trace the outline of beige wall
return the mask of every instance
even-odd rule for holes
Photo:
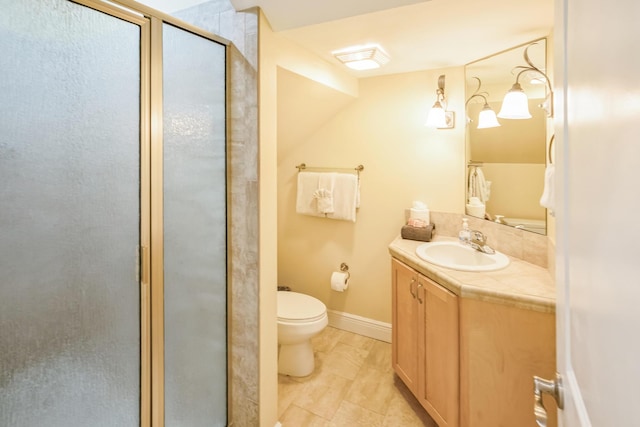
[[[432,210],[462,213],[464,206],[464,124],[460,110],[464,103],[464,67],[360,79],[357,98],[337,106],[334,114],[294,144],[278,145],[278,283],[319,298],[331,309],[385,322],[391,321],[390,288],[390,261],[387,246],[399,233],[405,222],[405,208],[410,207],[413,200],[425,201]],[[365,168],[361,175],[361,205],[355,223],[300,215],[295,212],[295,200],[297,173],[295,166],[302,162],[311,166],[352,168],[362,163]],[[436,83],[440,74],[446,74],[446,91],[450,110],[456,111],[458,120],[454,129],[442,130],[429,129],[424,126],[427,112],[435,100]],[[349,265],[351,274],[350,288],[341,294],[330,289],[330,277],[343,261]],[[313,114],[316,101],[312,91],[299,91],[295,93],[305,114]],[[295,126],[295,119],[279,116],[277,121],[286,127],[289,120]],[[287,94],[288,87],[278,87],[278,96]]]
[[[545,220],[545,209],[538,203],[544,189],[544,182],[545,164],[519,163],[485,163],[482,169],[486,179],[491,182],[491,195],[486,204],[486,212],[493,216],[498,215],[509,217]]]

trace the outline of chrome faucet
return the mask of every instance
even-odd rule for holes
[[[477,230],[470,230],[470,235],[469,246],[481,252],[488,254],[495,254],[495,250],[486,244],[487,237],[481,232]]]

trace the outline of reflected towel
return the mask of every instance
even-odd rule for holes
[[[552,215],[555,208],[555,167],[553,164],[549,164],[546,168],[545,172],[544,187],[543,193],[540,199],[540,205],[550,210]]]
[[[472,197],[477,197],[482,204],[486,204],[489,199],[490,195],[490,187],[491,183],[488,181],[486,181],[482,170],[480,167],[472,167],[469,171],[469,175],[468,200]]]

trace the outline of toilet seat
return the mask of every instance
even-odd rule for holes
[[[277,317],[279,322],[294,323],[307,323],[319,320],[326,316],[326,305],[319,300],[311,296],[295,292],[287,291],[277,291]]]

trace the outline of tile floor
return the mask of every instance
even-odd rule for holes
[[[327,327],[322,333],[313,339],[316,366],[314,371],[310,376],[301,378],[279,375],[278,388],[279,397],[278,408],[278,416],[283,427],[353,427],[357,426],[376,427],[438,427],[427,414],[403,383],[393,372],[391,364],[391,344],[331,327]]]

